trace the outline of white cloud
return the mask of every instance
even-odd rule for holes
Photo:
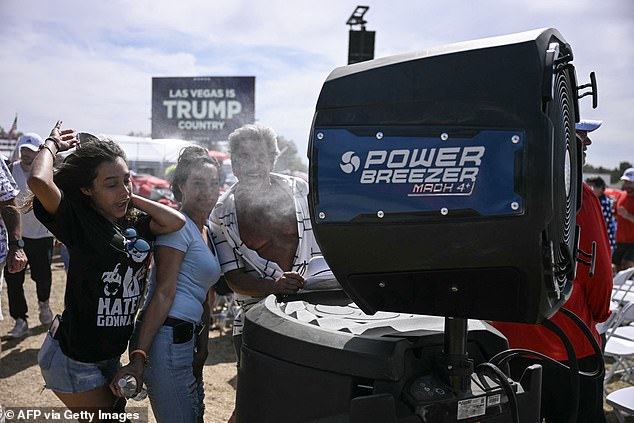
[[[4,96],[0,108],[0,125],[8,128],[16,111],[20,114],[19,130],[46,133],[58,117],[82,129],[105,133],[150,132],[152,76],[256,75],[256,118],[274,126],[278,133],[296,141],[300,153],[305,151],[310,125],[321,86],[329,72],[346,62],[348,27],[344,24],[358,2],[329,0],[317,1],[193,1],[145,0],[132,2],[119,0],[104,3],[75,0],[44,1],[3,0],[0,4],[0,19],[7,24],[0,28],[0,41],[5,59],[0,69],[0,89]],[[579,80],[584,83],[590,70],[596,70],[599,81],[600,109],[592,110],[584,100],[581,111],[584,117],[605,119],[605,124],[596,134],[589,161],[594,164],[612,167],[631,155],[629,122],[634,103],[634,90],[629,77],[634,73],[633,52],[633,7],[630,0],[568,0],[564,1],[532,0],[509,2],[501,0],[426,2],[410,0],[381,1],[375,0],[366,15],[367,29],[376,31],[376,57],[416,51],[439,45],[545,27],[556,27],[573,47]]]

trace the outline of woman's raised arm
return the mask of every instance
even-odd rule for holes
[[[61,193],[59,189],[55,184],[53,180],[53,168],[56,154],[74,147],[79,142],[74,138],[72,129],[61,129],[62,120],[59,120],[55,125],[51,131],[50,135],[40,147],[39,151],[33,162],[31,174],[28,179],[27,183],[29,188],[42,204],[46,211],[50,214],[55,214],[61,201]]]

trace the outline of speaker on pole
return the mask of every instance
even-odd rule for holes
[[[366,31],[365,25],[367,22],[364,18],[365,13],[369,10],[369,6],[357,6],[352,14],[345,23],[350,26],[349,37],[348,64],[351,64],[366,61],[374,59],[375,31]],[[360,26],[360,30],[353,30],[353,26]]]
[[[375,31],[360,30],[362,31],[349,30],[349,41],[348,64],[356,63],[374,59],[374,53]]]

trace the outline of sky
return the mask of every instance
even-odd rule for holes
[[[366,29],[376,31],[375,58],[419,51],[435,46],[550,27],[557,29],[572,47],[579,84],[588,82],[591,70],[597,74],[600,107],[592,109],[589,96],[581,100],[581,117],[605,121],[593,135],[587,163],[612,168],[624,161],[634,162],[634,145],[629,125],[634,118],[634,4],[633,0],[377,0],[367,1],[331,0],[265,0],[129,0],[92,1],[80,0],[0,0],[0,44],[4,56],[0,68],[0,125],[7,131],[18,113],[18,131],[47,135],[57,119],[63,119],[66,127],[96,133],[118,134],[151,133],[151,77],[196,76],[256,76],[255,113],[257,122],[274,127],[277,133],[295,142],[305,162],[310,127],[319,93],[330,71],[347,63],[348,19],[357,5],[368,5]]]

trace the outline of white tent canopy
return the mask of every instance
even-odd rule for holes
[[[138,137],[119,135],[105,135],[116,141],[122,148],[126,154],[130,169],[140,172],[147,173],[151,173],[162,178],[164,170],[172,164],[176,163],[180,152],[184,147],[197,144],[192,142],[178,139],[154,139],[143,137]]]
[[[179,139],[154,139],[146,137],[138,137],[122,135],[103,134],[99,134],[115,141],[121,146],[126,155],[130,169],[140,173],[150,173],[159,177],[163,177],[165,169],[171,165],[176,163],[180,152],[184,147],[197,144],[192,142]],[[12,161],[17,161],[19,152],[13,147],[9,150],[2,150],[0,147],[0,154],[4,154],[10,157]],[[63,156],[69,153],[62,153]]]

